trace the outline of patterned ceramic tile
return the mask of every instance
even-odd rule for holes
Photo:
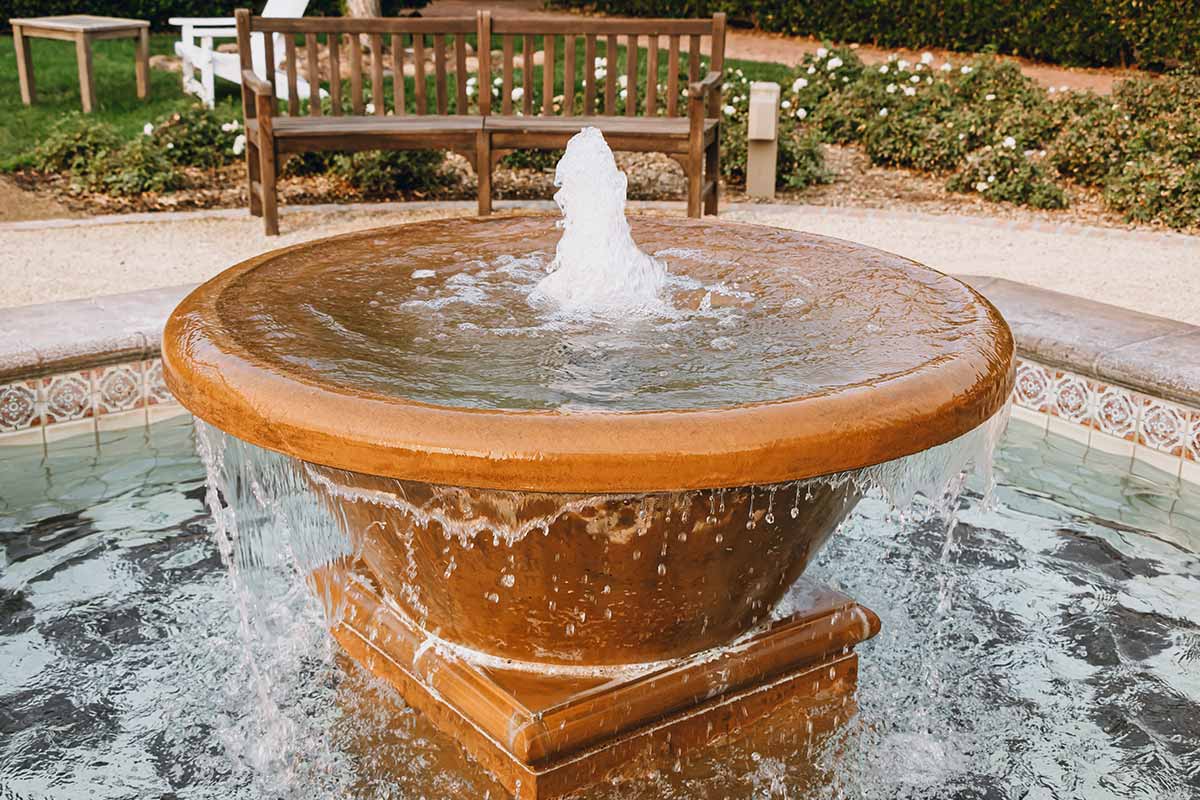
[[[1200,410],[1190,412],[1189,425],[1184,453],[1185,458],[1191,461],[1200,462]]]
[[[1184,409],[1171,403],[1150,397],[1142,397],[1142,407],[1138,427],[1138,443],[1157,451],[1173,455],[1182,455],[1184,444],[1185,431],[1188,427],[1188,414]]]
[[[38,393],[38,380],[26,380],[0,385],[0,432],[9,432],[23,430],[39,425],[41,421]]]
[[[1093,397],[1093,410],[1090,423],[1093,427],[1109,435],[1130,441],[1135,441],[1137,437],[1138,414],[1141,407],[1140,399],[1132,392],[1124,388],[1097,382],[1090,382],[1090,387]]]
[[[145,398],[141,362],[136,362],[105,367],[95,370],[94,375],[95,409],[97,415],[130,410],[145,406]]]
[[[1086,426],[1091,418],[1093,406],[1093,392],[1086,380],[1077,375],[1060,371],[1056,373],[1053,388],[1053,397],[1048,409],[1052,415],[1062,418],[1070,422]]]
[[[173,403],[175,398],[166,385],[163,376],[161,359],[153,359],[142,362],[145,378],[146,403],[150,404]]]
[[[50,376],[42,379],[42,388],[45,405],[44,416],[44,424],[51,425],[82,419],[92,416],[93,410],[91,376],[87,370]]]
[[[1033,362],[1021,361],[1018,365],[1013,395],[1015,403],[1023,407],[1043,412],[1048,412],[1053,392],[1054,382],[1053,373],[1047,368]]]

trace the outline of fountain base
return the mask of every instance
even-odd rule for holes
[[[804,608],[737,642],[646,669],[587,676],[582,670],[551,674],[510,668],[503,662],[475,663],[428,637],[383,598],[362,565],[339,564],[313,575],[320,596],[342,611],[332,633],[349,655],[366,669],[393,684],[410,705],[426,714],[437,727],[455,739],[520,800],[557,798],[626,771],[649,754],[672,763],[684,753],[716,739],[741,735],[761,720],[785,714],[792,724],[806,719],[815,733],[831,728],[853,715],[858,661],[852,647],[879,632],[879,617],[847,596],[802,580]]]

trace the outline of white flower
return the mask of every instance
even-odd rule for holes
[[[732,88],[732,84],[728,83],[730,82],[726,82],[722,84],[722,91],[728,91]]]
[[[175,146],[173,142],[168,142],[166,145],[166,149],[171,150],[173,150]]]
[[[1055,94],[1057,91],[1056,87],[1049,87],[1047,91],[1048,91],[1048,94]]]
[[[791,106],[791,102],[788,100],[783,100],[781,103],[781,108],[785,110],[790,110]]]
[[[375,111],[375,107],[373,103],[367,103],[365,106],[365,112],[368,114],[373,114]]]
[[[975,184],[975,189],[979,192],[985,192],[989,189],[989,184],[984,181],[980,181]]]
[[[996,99],[996,95],[992,93],[988,93],[990,94],[985,95],[985,100],[991,102],[989,101],[993,101]]]
[[[244,134],[239,134],[235,139],[232,145],[232,153],[235,155],[241,155],[245,150],[246,142],[246,138]]]
[[[897,85],[893,83],[887,85],[886,92],[890,94],[894,94],[897,90]]]
[[[889,112],[887,108],[885,107],[886,108],[881,108],[878,114],[881,117],[887,117]]]
[[[807,110],[804,108],[799,108],[795,113],[796,118],[802,120],[806,118],[808,114]]]
[[[606,78],[606,69],[602,68],[596,69],[595,76],[598,80]]]
[[[916,75],[912,75],[910,78],[910,82],[915,83],[919,83],[921,79],[920,80],[920,76]]]
[[[230,122],[224,123],[220,126],[223,132],[232,132],[236,131],[239,127],[239,122],[235,120]]]
[[[496,77],[493,82],[493,86],[497,87],[501,87],[503,84],[503,79],[500,77]]]
[[[907,70],[911,63],[906,60],[900,59],[897,65],[898,69],[903,70]]]
[[[620,75],[618,78],[618,85],[621,87],[626,87],[628,82],[628,75]]]
[[[148,122],[143,125],[143,134],[148,136],[152,134],[154,130],[154,126]]]
[[[809,84],[808,80],[802,77],[795,79],[792,85],[792,91],[797,92],[807,87]]]
[[[996,179],[995,175],[993,174],[988,176],[987,181],[990,185],[990,183],[994,183]]]
[[[596,57],[593,63],[594,67],[605,67],[607,62],[605,57]]]
[[[843,65],[844,62],[839,57],[834,57],[828,61],[827,66],[827,70],[832,71]]]
[[[886,63],[885,65],[880,66],[879,71],[882,74],[887,74],[889,71],[889,67]]]
[[[961,74],[966,75],[971,73],[973,69],[969,66],[965,65],[960,68]]]
[[[827,57],[829,51],[823,47],[819,47],[816,51],[816,57],[819,59],[823,59]]]
[[[916,89],[912,87],[904,87],[904,94],[907,96],[914,96],[916,93]]]
[[[966,139],[966,134],[964,133],[959,133],[958,136],[959,141],[962,141]]]
[[[927,52],[922,53],[921,59],[921,63],[928,65],[934,61],[934,56],[932,52]]]
[[[1011,149],[1015,149],[1016,145],[1016,141],[1015,138],[1011,136],[1008,136],[1004,138],[1002,143],[1005,148]]]
[[[888,55],[887,59],[889,63],[896,62],[898,58],[898,55],[894,53]]]
[[[953,68],[951,63],[947,61],[941,65],[940,70],[944,72],[950,72]]]
[[[512,90],[511,98],[514,101],[522,100],[524,92],[523,87],[517,87]]]
[[[1070,87],[1069,87],[1065,85],[1059,87],[1060,92],[1071,92]]]
[[[726,116],[733,116],[736,112],[735,106],[730,105],[726,105],[723,109]]]

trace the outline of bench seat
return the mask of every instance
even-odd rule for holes
[[[484,117],[476,115],[404,115],[400,116],[324,116],[272,117],[272,131],[279,153],[305,152],[315,149],[361,150],[386,149],[389,140],[398,145],[412,146],[412,140],[435,138],[443,148],[465,147],[474,148],[476,135],[483,129]],[[258,133],[258,119],[246,119],[247,135],[256,139]]]

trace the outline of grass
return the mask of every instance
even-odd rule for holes
[[[36,93],[36,104],[27,108],[21,101],[12,36],[2,36],[0,40],[0,171],[10,171],[27,165],[31,154],[52,124],[65,114],[81,109],[78,75],[74,47],[68,42],[35,39],[31,43]],[[134,40],[108,40],[93,43],[93,72],[98,106],[93,117],[114,125],[123,137],[133,137],[146,123],[194,102],[182,92],[179,74],[151,69],[149,98],[144,101],[137,99],[134,72]],[[170,54],[177,37],[169,33],[151,35],[151,54]],[[236,103],[236,87],[226,83],[218,92],[219,103]]]

